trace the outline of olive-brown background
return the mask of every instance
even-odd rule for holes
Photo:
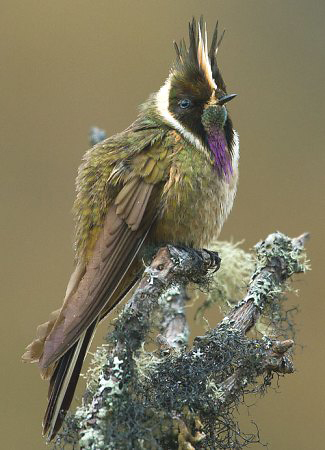
[[[280,0],[143,1],[30,0],[0,2],[0,84],[1,106],[0,120],[1,176],[1,343],[1,448],[35,450],[46,448],[41,436],[40,422],[46,402],[46,384],[39,379],[36,367],[23,365],[19,360],[25,345],[33,338],[36,325],[47,319],[48,314],[60,304],[73,263],[72,242],[73,229],[70,211],[74,196],[74,178],[82,155],[87,148],[87,134],[90,124],[104,127],[111,134],[124,129],[136,116],[137,106],[164,81],[174,56],[172,41],[187,35],[187,23],[191,17],[203,13],[211,30],[217,18],[227,32],[220,51],[220,62],[230,92],[239,94],[229,107],[241,140],[241,157],[239,190],[233,211],[222,232],[221,239],[245,240],[245,247],[249,249],[257,240],[278,229],[294,237],[306,230],[313,234],[308,249],[314,270],[299,279],[300,297],[289,300],[300,305],[298,342],[304,344],[304,349],[298,348],[295,359],[296,373],[280,380],[280,387],[240,414],[249,429],[251,420],[258,422],[263,442],[270,442],[270,449],[323,449],[324,405],[324,278],[322,264],[324,252],[324,73],[325,3],[321,0]],[[212,326],[215,322],[214,313],[207,315]]]

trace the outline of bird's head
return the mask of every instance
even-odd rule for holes
[[[231,154],[234,137],[233,127],[225,105],[236,96],[228,95],[225,84],[217,64],[217,56],[218,48],[223,36],[218,39],[218,23],[215,28],[210,48],[208,50],[206,26],[202,18],[198,24],[193,19],[189,26],[189,44],[188,49],[184,40],[175,45],[177,58],[165,83],[158,92],[156,96],[156,103],[158,111],[163,120],[178,131],[188,140],[198,147],[202,146],[209,149],[214,155],[218,151],[214,148],[216,140],[220,143],[223,139]]]

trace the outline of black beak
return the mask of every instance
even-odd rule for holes
[[[223,105],[228,102],[235,98],[238,95],[236,94],[229,94],[231,95],[226,95],[222,97],[218,100],[218,104],[221,105]]]

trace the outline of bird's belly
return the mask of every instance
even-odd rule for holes
[[[155,243],[160,243],[164,242],[195,247],[200,247],[208,245],[210,241],[218,236],[225,220],[227,217],[232,207],[236,191],[237,179],[237,169],[229,181],[220,178],[212,167],[209,172],[205,172],[201,177],[197,174],[193,179],[183,178],[175,179],[175,182],[170,185],[168,190],[163,195],[163,200],[162,213],[150,234]]]

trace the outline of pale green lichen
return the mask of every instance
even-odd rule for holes
[[[89,394],[93,393],[97,390],[101,373],[102,371],[102,367],[106,364],[107,360],[108,344],[103,344],[96,349],[96,351],[92,355],[91,363],[90,364],[85,375],[83,375],[86,380],[87,384],[87,390]]]
[[[219,387],[211,377],[209,377],[206,384],[207,391],[210,392],[211,397],[216,401],[221,401],[219,402],[224,403],[226,399],[226,395],[225,390]]]
[[[157,354],[153,352],[149,352],[145,351],[143,343],[142,350],[135,355],[133,355],[133,359],[135,363],[135,369],[140,381],[143,381],[144,379],[148,379],[149,375],[148,374],[155,370],[159,370],[158,367],[163,360],[159,358]]]
[[[255,275],[266,266],[274,263],[281,258],[284,271],[285,271],[284,275],[287,277],[292,275],[294,273],[304,272],[309,269],[309,261],[307,260],[305,251],[302,244],[295,245],[292,239],[280,232],[276,232],[271,234],[263,241],[258,242],[254,247],[257,257],[257,266],[255,271]]]
[[[181,294],[180,293],[180,286],[175,284],[175,285],[170,286],[159,298],[158,303],[158,305],[163,305],[167,302],[170,302],[173,296]]]
[[[218,252],[221,258],[221,266],[214,276],[213,282],[204,302],[197,312],[197,317],[202,317],[205,310],[216,303],[223,313],[227,314],[235,306],[240,306],[246,294],[248,285],[254,275],[254,279],[266,265],[275,264],[281,260],[286,273],[283,274],[283,281],[276,282],[267,274],[254,285],[254,289],[249,291],[249,295],[254,301],[254,305],[260,309],[261,315],[254,327],[263,335],[274,336],[285,336],[289,334],[283,329],[283,325],[287,323],[286,311],[283,307],[284,297],[284,292],[294,291],[290,282],[285,279],[294,273],[304,272],[310,269],[309,263],[302,245],[293,246],[293,241],[282,233],[277,232],[268,236],[266,240],[255,245],[254,252],[247,252],[240,248],[241,242],[234,244],[230,242],[217,241],[211,244],[210,249]],[[268,301],[264,301],[267,295]],[[228,319],[226,316],[223,322]]]
[[[245,294],[247,286],[255,268],[255,259],[253,255],[240,248],[241,242],[235,243],[223,241],[215,241],[209,247],[209,249],[218,252],[221,259],[221,266],[214,276],[212,285],[203,304],[197,311],[197,317],[202,317],[205,310],[215,303],[219,306],[223,313],[227,313]]]

